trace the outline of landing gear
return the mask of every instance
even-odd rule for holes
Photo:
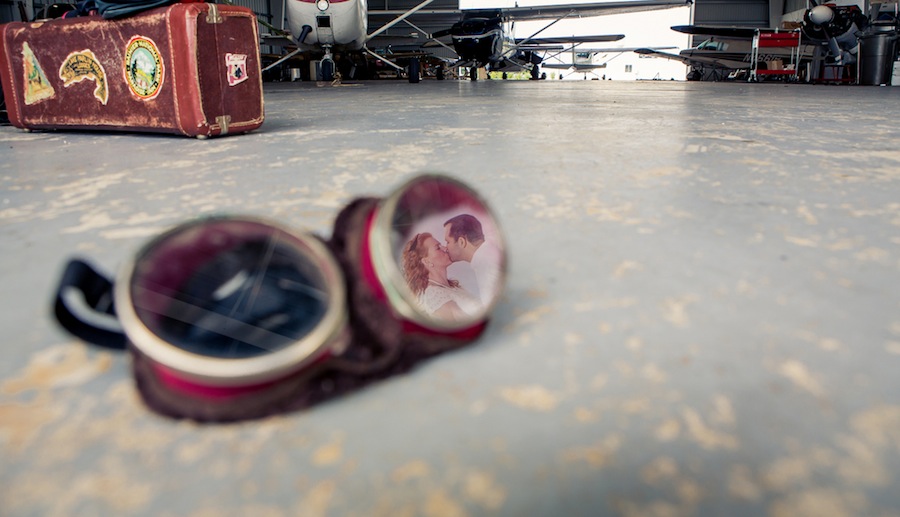
[[[328,82],[334,80],[335,74],[335,64],[330,46],[324,46],[325,55],[321,61],[320,70],[321,80]]]
[[[469,77],[471,81],[477,81],[478,79],[478,71],[477,67],[470,67],[469,70]]]
[[[531,78],[533,80],[537,80],[541,79],[539,66],[535,63],[530,70]]]
[[[420,83],[420,62],[418,58],[413,58],[409,60],[408,71],[408,79],[409,83]]]
[[[322,81],[328,82],[334,80],[335,74],[335,64],[333,60],[329,59],[322,59],[320,67]]]

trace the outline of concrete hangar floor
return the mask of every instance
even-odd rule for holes
[[[254,133],[202,141],[172,136],[0,129],[2,156],[2,360],[0,364],[0,493],[5,515],[730,515],[898,515],[900,500],[900,382],[900,164],[897,89],[771,84],[656,82],[384,82],[348,87],[318,87],[313,83],[266,84],[267,121]],[[329,236],[336,211],[358,195],[380,195],[422,170],[444,172],[468,182],[490,202],[504,228],[511,260],[507,288],[480,341],[315,408],[237,425],[199,425],[162,418],[144,408],[134,390],[126,356],[85,347],[55,326],[48,307],[65,258],[75,254],[90,257],[106,272],[117,269],[145,239],[182,220],[210,213],[252,213]]]

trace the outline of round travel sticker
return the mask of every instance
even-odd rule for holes
[[[147,37],[136,36],[131,38],[126,48],[125,57],[125,79],[132,93],[142,100],[149,100],[155,98],[162,86],[164,78],[164,67],[160,53],[155,43]]]

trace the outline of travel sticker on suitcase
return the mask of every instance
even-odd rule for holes
[[[138,98],[142,100],[151,100],[157,96],[163,84],[165,72],[162,58],[156,45],[151,39],[140,36],[133,36],[128,43],[125,54],[125,78],[131,92]]]
[[[87,80],[95,82],[96,86],[93,92],[94,97],[104,105],[106,105],[109,96],[106,72],[102,65],[91,50],[87,49],[76,52],[70,53],[64,61],[59,70],[59,77],[63,82],[63,86],[67,88],[77,83]]]
[[[225,61],[227,70],[229,86],[234,86],[248,79],[247,68],[247,54],[239,54],[225,53]]]
[[[22,47],[25,89],[24,94],[24,103],[27,105],[33,105],[47,99],[55,97],[55,91],[48,79],[36,57],[26,41]]]

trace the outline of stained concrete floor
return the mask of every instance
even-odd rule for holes
[[[377,516],[577,515],[900,516],[900,128],[900,87],[601,82],[383,82],[335,88],[303,84],[266,85],[267,122],[253,134],[204,141],[157,135],[36,132],[0,127],[0,269],[5,284],[0,299],[3,344],[0,355],[0,515],[142,515]],[[505,229],[512,261],[507,289],[485,336],[467,349],[435,358],[410,372],[309,410],[245,424],[204,426],[162,418],[146,410],[134,392],[125,356],[90,348],[62,332],[49,316],[53,290],[65,258],[79,253],[112,272],[146,239],[173,223],[201,214],[238,212],[263,215],[328,236],[337,210],[357,195],[380,195],[421,170],[449,173],[471,184],[490,201]]]

